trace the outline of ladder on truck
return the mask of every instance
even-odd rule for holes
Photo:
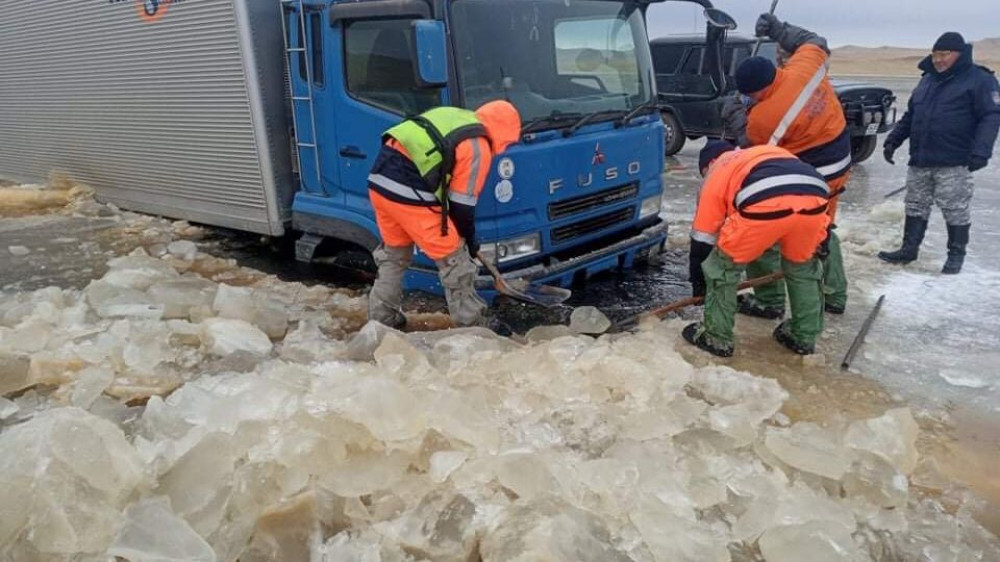
[[[288,83],[297,157],[299,161],[300,174],[305,172],[302,168],[302,150],[312,150],[316,179],[316,189],[323,194],[320,158],[318,147],[318,131],[316,125],[314,104],[312,66],[311,61],[303,60],[306,76],[305,95],[297,95],[293,77],[294,66],[294,54],[298,53],[300,57],[305,57],[307,52],[306,25],[305,11],[301,0],[279,0],[282,10],[281,18],[283,39],[286,56]],[[308,108],[311,142],[306,142],[302,140],[304,136],[300,127],[298,115],[299,104],[306,103]],[[287,14],[293,10],[297,11],[299,46],[293,47],[290,43],[289,24]]]

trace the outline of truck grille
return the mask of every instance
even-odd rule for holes
[[[553,220],[608,205],[621,202],[635,197],[639,189],[638,182],[625,185],[549,204],[548,209],[549,220]]]
[[[568,225],[555,228],[550,231],[550,239],[552,243],[560,243],[578,237],[594,233],[624,222],[631,221],[635,214],[635,209],[631,207],[627,207]]]

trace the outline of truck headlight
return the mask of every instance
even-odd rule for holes
[[[639,219],[642,220],[659,214],[661,207],[662,194],[660,194],[655,196],[647,198],[642,201],[639,213]]]
[[[868,125],[872,123],[873,117],[872,111],[871,113],[867,111],[863,113],[863,123],[864,125]]]
[[[480,253],[484,259],[491,260],[500,263],[522,258],[541,252],[541,239],[538,233],[498,241],[494,243],[488,243],[481,246]]]

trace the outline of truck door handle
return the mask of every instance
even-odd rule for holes
[[[359,148],[352,145],[341,147],[339,152],[342,157],[358,159],[366,159],[367,155]]]

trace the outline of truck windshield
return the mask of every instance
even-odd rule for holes
[[[452,5],[452,24],[459,81],[466,107],[473,108],[495,99],[508,99],[519,108],[523,123],[536,122],[535,130],[566,125],[565,121],[596,112],[601,114],[589,122],[612,119],[650,100],[652,96],[652,69],[643,17],[635,2],[621,2],[601,0],[455,0]]]

